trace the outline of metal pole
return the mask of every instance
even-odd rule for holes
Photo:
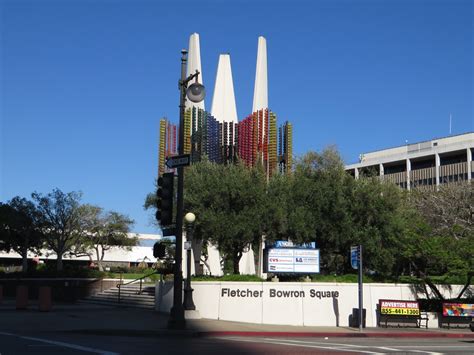
[[[362,263],[362,245],[359,245],[359,255],[358,274],[358,278],[359,298],[359,331],[362,331],[363,325],[363,294]]]
[[[182,235],[183,213],[183,199],[184,171],[183,167],[178,167],[177,172],[178,176],[177,195],[176,233],[176,245],[174,271],[174,282],[173,305],[170,312],[170,317],[168,323],[168,328],[175,329],[183,329],[186,325],[182,300],[183,279],[182,270]],[[179,136],[178,155],[184,155],[184,118],[186,87],[186,72],[187,50],[183,49],[181,52],[181,78],[179,82],[180,97]]]
[[[191,287],[191,251],[190,246],[187,250],[187,275],[185,284],[184,295],[184,299],[183,306],[185,310],[195,310],[196,308],[193,301],[193,295],[192,297],[193,290]],[[192,240],[193,229],[194,225],[189,222],[186,229],[186,238],[188,242],[189,246]]]
[[[123,272],[120,272],[120,279],[118,287],[118,303],[120,303],[121,295],[121,285],[123,281],[122,282]]]

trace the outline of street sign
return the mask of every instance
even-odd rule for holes
[[[356,245],[355,247],[351,247],[351,265],[353,269],[358,269],[358,263],[359,265],[358,258],[358,248]]]
[[[179,167],[189,166],[190,164],[190,154],[183,154],[185,155],[180,155],[167,158],[165,164],[167,167],[171,169]]]

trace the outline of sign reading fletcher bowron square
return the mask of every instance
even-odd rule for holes
[[[308,294],[312,298],[339,298],[339,291],[323,291],[312,289],[311,288],[307,294],[304,290],[279,290],[271,287],[268,291],[268,296],[271,298],[304,298]],[[264,290],[241,289],[221,288],[221,297],[235,297],[262,298],[264,295]]]
[[[357,304],[358,285],[354,283],[267,282],[239,282],[203,281],[193,283],[193,300],[202,318],[241,322],[306,326],[349,326],[349,318]],[[410,284],[374,284],[364,284],[364,302],[363,307],[366,311],[366,323],[368,327],[376,327],[378,323],[379,311],[401,315],[405,314],[412,315],[419,311],[416,299],[423,295],[415,293]],[[172,282],[166,284],[162,282],[157,284],[156,299],[156,309],[162,312],[169,312],[173,304],[173,293]],[[455,298],[464,285],[452,285],[449,289],[444,287],[441,292],[445,298]],[[436,315],[430,315],[429,327],[439,327],[435,319]],[[385,302],[381,308],[379,301]]]

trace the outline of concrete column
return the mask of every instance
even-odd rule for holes
[[[357,168],[355,168],[355,178],[356,180],[359,179],[359,169]]]
[[[410,178],[411,166],[411,162],[409,158],[407,158],[406,161],[406,167],[407,185],[407,190],[410,190],[411,188]]]
[[[263,268],[264,260],[265,239],[265,234],[264,236],[263,234],[259,244],[258,259],[257,275],[263,279],[265,279],[267,278],[267,274],[265,273]]]
[[[435,156],[435,165],[436,183],[437,188],[440,184],[440,159],[439,154],[436,153]]]
[[[380,163],[379,166],[379,175],[382,176],[384,175],[384,167],[382,163]]]
[[[472,171],[471,167],[472,159],[472,153],[470,148],[467,148],[467,167],[468,181],[472,180],[471,179]]]

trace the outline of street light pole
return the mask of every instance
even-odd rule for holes
[[[181,329],[185,328],[185,324],[184,309],[182,303],[182,283],[183,279],[182,272],[182,233],[183,211],[184,169],[182,166],[177,168],[178,179],[177,192],[176,236],[175,260],[174,269],[174,281],[173,304],[170,313],[170,317],[168,323],[168,327],[172,329]],[[178,155],[184,155],[184,115],[186,95],[186,72],[187,50],[183,49],[181,52],[181,78],[179,82],[180,95],[179,135]]]
[[[184,185],[184,166],[177,166],[178,181],[177,188],[177,206],[175,235],[176,239],[175,261],[174,268],[174,280],[173,305],[170,311],[170,317],[168,321],[168,328],[173,329],[184,329],[186,324],[184,314],[183,299],[182,250],[183,241],[182,234],[183,229]],[[179,81],[180,99],[179,128],[179,136],[178,155],[184,155],[184,118],[186,95],[192,102],[199,102],[203,100],[205,95],[205,91],[203,86],[197,82],[200,72],[198,71],[186,78],[187,49],[181,50],[181,78]],[[190,85],[188,90],[188,84],[192,79],[196,79],[196,83]]]
[[[192,297],[193,290],[191,287],[191,246],[193,235],[195,216],[192,212],[188,212],[185,216],[186,226],[186,234],[187,244],[186,248],[187,256],[187,263],[186,265],[187,269],[185,285],[184,292],[184,297],[183,306],[185,310],[195,310],[196,308],[193,301],[193,295]]]

